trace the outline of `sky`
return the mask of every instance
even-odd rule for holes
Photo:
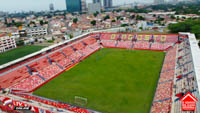
[[[66,9],[65,2],[65,0],[0,0],[0,11],[10,12],[14,12],[17,11],[15,12],[28,11],[40,11],[49,10],[49,4],[52,3],[54,4],[54,7],[57,11],[57,9],[62,10]],[[113,5],[117,5],[127,3],[134,3],[134,1],[136,1],[140,2],[142,0],[113,0]],[[91,0],[85,0],[88,2],[86,3],[90,3],[93,1]],[[152,1],[150,0],[144,0],[147,1]]]

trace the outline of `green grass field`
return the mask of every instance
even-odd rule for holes
[[[74,105],[74,97],[77,96],[83,97],[88,99],[88,104],[84,107],[91,109],[103,112],[112,113],[148,113],[150,109],[158,79],[164,57],[164,52],[144,51],[140,51],[120,49],[110,49],[102,49],[87,58],[73,68],[63,73],[57,77],[34,92],[35,95],[37,95],[57,100],[69,103]]]
[[[8,51],[4,53],[1,53],[0,56],[0,65],[4,64],[17,59],[32,53],[40,50],[45,47],[43,46],[25,46],[21,47]]]

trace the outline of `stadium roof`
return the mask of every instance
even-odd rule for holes
[[[196,39],[195,35],[193,34],[188,33],[190,45],[192,56],[194,67],[196,78],[198,87],[198,91],[200,91],[200,49],[198,45],[198,41]]]

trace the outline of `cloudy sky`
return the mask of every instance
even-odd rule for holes
[[[23,11],[31,11],[29,10],[35,11],[48,10],[49,8],[49,4],[52,3],[54,4],[55,9],[65,9],[65,0],[0,0],[0,11],[6,11],[13,12],[18,11],[16,12]],[[141,1],[142,0],[113,0],[113,4],[116,5],[127,3],[134,3],[134,1],[142,2]],[[93,1],[92,0],[86,0],[88,4],[89,3]],[[151,0],[144,0],[143,2],[146,1],[144,2],[149,1],[153,1]]]

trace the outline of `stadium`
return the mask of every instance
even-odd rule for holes
[[[16,113],[21,113],[22,111],[13,109],[8,105],[10,101],[15,107],[17,102],[23,103],[23,105],[30,106],[32,112],[40,113],[42,111],[48,113],[99,113],[103,112],[114,113],[145,113],[149,112],[154,113],[177,113],[188,112],[186,111],[182,111],[180,99],[188,92],[192,93],[199,100],[199,79],[198,75],[200,75],[199,64],[200,51],[194,34],[187,33],[171,34],[153,34],[131,33],[119,33],[91,32],[64,42],[45,48],[40,51],[0,66],[0,86],[1,90],[0,97],[0,107],[2,111]],[[198,101],[195,113],[200,113],[199,103]]]

